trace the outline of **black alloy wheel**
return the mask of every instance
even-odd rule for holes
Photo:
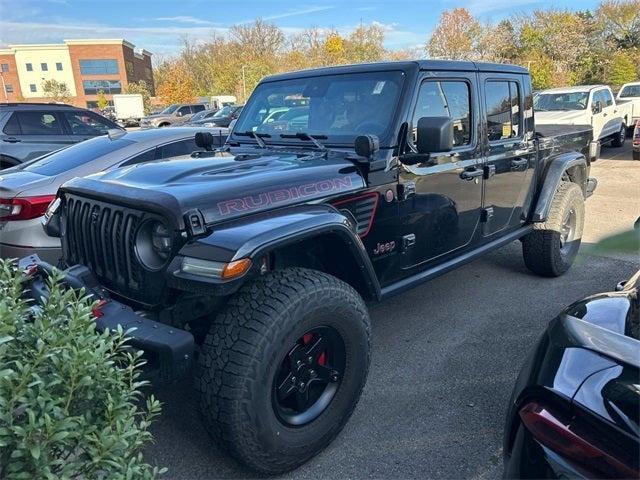
[[[345,366],[346,359],[344,342],[337,330],[327,325],[312,329],[301,336],[282,361],[273,382],[273,406],[278,418],[286,425],[298,426],[306,424],[314,420],[324,412],[331,402],[340,386]]]

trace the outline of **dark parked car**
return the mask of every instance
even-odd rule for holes
[[[177,162],[154,162],[71,181],[62,186],[46,218],[47,233],[61,237],[68,278],[73,285],[85,285],[103,305],[97,326],[135,325],[131,344],[143,349],[164,377],[173,378],[188,372],[198,343],[197,383],[203,416],[209,429],[237,458],[258,471],[274,474],[295,468],[322,450],[340,432],[356,406],[367,377],[370,355],[370,322],[365,300],[381,301],[521,238],[525,263],[536,274],[558,277],[570,268],[581,243],[585,200],[597,185],[589,175],[593,149],[590,126],[535,130],[530,75],[523,67],[466,62],[422,61],[355,65],[288,73],[262,79],[244,108],[223,148]],[[275,110],[280,111],[288,98],[307,110],[294,112],[290,121],[265,122]],[[212,149],[212,134],[204,131],[197,136],[198,146]],[[32,287],[39,299],[41,280],[36,275]],[[100,245],[82,238],[104,239]]]
[[[639,271],[628,281],[620,284],[615,292],[594,295],[571,305],[552,321],[526,362],[517,381],[510,403],[504,437],[504,478],[601,478],[640,479],[640,326]]]
[[[173,126],[200,126],[214,115],[220,110],[218,109],[209,109],[207,110],[203,110],[195,114],[189,118],[181,122],[177,122],[171,125]]]
[[[214,114],[214,115],[205,121],[201,123],[202,126],[211,127],[229,127],[232,121],[238,118],[242,110],[243,106],[233,105],[227,105]]]
[[[50,152],[93,137],[106,134],[110,129],[123,130],[116,123],[92,111],[63,104],[47,103],[8,103],[0,105],[0,169],[7,168]]]
[[[206,109],[205,104],[199,103],[192,104],[174,104],[167,107],[159,113],[150,115],[141,119],[140,123],[140,127],[144,129],[149,128],[158,128],[170,126],[177,123],[183,123],[189,120],[193,115],[203,111]]]

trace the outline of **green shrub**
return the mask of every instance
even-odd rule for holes
[[[153,478],[164,472],[145,463],[141,451],[144,445],[152,439],[148,426],[160,411],[160,403],[151,396],[144,405],[141,389],[147,382],[140,380],[141,354],[126,347],[125,331],[97,333],[91,312],[92,304],[84,294],[60,287],[58,274],[49,279],[50,296],[41,308],[33,312],[22,298],[22,276],[10,263],[0,260],[0,478],[13,479],[64,478],[77,479],[121,479]]]

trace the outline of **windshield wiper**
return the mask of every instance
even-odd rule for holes
[[[271,134],[262,133],[258,133],[254,131],[248,130],[250,131],[240,132],[233,132],[234,135],[243,136],[248,136],[254,138],[258,144],[261,148],[266,148],[266,144],[262,138],[271,138]]]
[[[280,134],[280,138],[294,138],[302,140],[306,140],[310,141],[319,149],[324,151],[326,148],[322,143],[317,140],[325,139],[329,138],[324,135],[311,135],[305,132],[298,132],[294,134]]]

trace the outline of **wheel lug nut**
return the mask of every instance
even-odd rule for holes
[[[316,376],[316,372],[312,369],[309,371],[309,375],[312,377],[315,377]]]
[[[294,383],[295,383],[297,379],[295,378],[297,377],[293,376],[291,378],[291,382]]]
[[[314,362],[314,358],[311,356],[310,355],[307,359],[307,361],[310,365],[311,364]]]

